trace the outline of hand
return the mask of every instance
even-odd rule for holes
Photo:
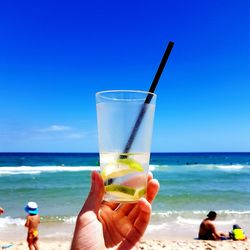
[[[0,215],[4,213],[4,209],[0,207]]]
[[[95,170],[92,174],[92,183],[90,192],[77,219],[76,226],[72,243],[71,250],[101,250],[109,248],[120,250],[129,250],[136,246],[140,239],[143,235],[149,223],[151,215],[151,205],[159,189],[159,184],[157,180],[153,179],[150,174],[148,178],[147,195],[146,199],[142,197],[137,203],[121,204],[103,201],[104,189],[103,181],[100,175]]]

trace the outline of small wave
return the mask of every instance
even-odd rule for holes
[[[206,217],[209,211],[205,210],[193,210],[187,211],[189,210],[183,211],[171,210],[173,211],[156,212],[152,213],[152,216],[159,219],[168,218],[173,218],[171,219],[178,218],[178,216],[179,216],[187,218],[197,218],[197,217],[201,218]],[[232,218],[240,218],[238,217],[250,218],[250,210],[239,211],[233,210],[218,210],[215,212],[219,215],[217,216],[224,216],[222,217],[229,216]]]
[[[25,222],[25,220],[21,218],[15,218],[7,217],[3,217],[5,218],[0,218],[0,227],[2,228],[6,227],[10,225],[19,226],[24,226]]]
[[[246,169],[250,169],[250,165],[244,164],[187,164],[182,166],[187,167],[189,168],[201,170],[202,169],[218,170],[227,171],[237,171]]]
[[[233,170],[239,170],[247,168],[249,168],[249,166],[245,165],[236,164],[234,165],[212,165],[211,169],[212,168],[216,168],[222,170],[227,170],[225,171],[230,170],[228,171]]]
[[[195,227],[197,228],[203,219],[207,217],[208,211],[202,210],[198,210],[194,211],[167,211],[159,213],[153,213],[151,223],[156,225],[161,224],[173,225],[178,225],[182,227],[190,227],[194,228]],[[227,227],[237,223],[238,224],[244,224],[248,225],[250,222],[250,211],[237,211],[221,210],[217,210],[217,218],[215,222],[216,225],[222,227]],[[153,226],[152,230],[156,230]]]
[[[74,224],[75,224],[76,220],[76,216],[69,216],[71,217],[65,216],[41,216],[41,221],[44,223],[53,223],[51,222],[57,223]],[[7,216],[9,217],[6,217],[0,218],[0,228],[3,228],[11,225],[16,226],[24,226],[25,224],[25,219],[23,218],[14,218]]]
[[[161,224],[155,224],[157,225],[150,224],[147,229],[147,230],[150,234],[150,232],[160,231],[164,231],[166,229],[172,227],[170,226],[173,226],[168,223],[163,223]]]
[[[64,221],[64,223],[69,224],[75,224],[76,220],[76,216],[72,216],[74,217],[66,218],[62,221]]]
[[[176,165],[150,165],[150,170],[159,170],[157,171],[163,170],[170,169],[168,168],[175,169],[183,169],[201,170],[207,169],[212,170],[231,171],[235,171],[246,170],[244,169],[250,170],[250,165],[246,164],[202,164],[196,163],[198,164],[194,164]]]
[[[65,239],[70,238],[70,239],[72,238],[72,234],[71,233],[63,232],[54,232],[56,233],[47,234],[43,235],[43,238],[50,239],[59,239],[57,238],[61,239],[60,238],[64,239],[67,238]]]
[[[31,175],[35,174],[39,174],[47,172],[52,172],[50,173],[57,172],[73,172],[88,171],[92,171],[94,170],[99,171],[101,167],[93,166],[20,166],[16,167],[9,166],[11,167],[0,167],[0,175],[12,175],[27,174],[31,174]],[[166,168],[166,166],[152,165],[151,164],[149,168],[151,172],[157,169]]]
[[[154,171],[157,166],[158,165],[150,165],[149,168],[150,171]]]
[[[200,219],[190,219],[184,218],[180,216],[178,216],[176,222],[179,224],[187,224],[194,225],[198,225],[202,222],[201,221]]]
[[[170,166],[168,165],[150,165],[149,167],[150,171],[159,170],[165,170]]]
[[[242,211],[227,210],[223,211],[219,212],[221,211],[218,212],[228,214],[230,215],[232,214],[241,215],[250,215],[250,210]]]
[[[41,221],[44,223],[60,223],[71,224],[75,224],[76,220],[77,217],[75,216],[41,216]]]
[[[178,215],[176,223],[177,222],[179,224],[197,225],[198,225],[202,222],[201,221],[200,219],[194,219],[184,218],[180,216],[179,217]],[[231,219],[231,220],[220,221],[218,220],[214,222],[218,225],[231,225],[237,222],[236,221],[235,219]]]
[[[206,210],[182,210],[184,211],[176,210],[167,210],[169,211],[157,212],[151,213],[154,215],[165,216],[169,216],[182,214],[197,215],[208,215],[206,214],[210,211]],[[244,210],[240,211],[234,210],[216,210],[216,213],[219,214],[224,215],[222,214],[238,215],[236,214],[249,215],[250,217],[250,210]]]
[[[209,212],[205,210],[182,210],[184,211],[176,210],[168,210],[170,211],[159,212],[151,213],[156,216],[167,217],[175,215],[178,215],[176,216],[183,214],[192,216],[195,215],[200,214],[205,215]]]
[[[100,168],[95,166],[40,166],[36,167],[30,166],[21,166],[19,167],[0,167],[0,175],[8,175],[27,174],[39,174],[45,172],[72,172],[87,171],[100,170]]]

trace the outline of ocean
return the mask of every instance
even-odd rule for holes
[[[171,239],[186,238],[195,238],[201,221],[210,210],[215,210],[218,215],[215,222],[219,230],[228,232],[232,229],[232,225],[236,223],[242,227],[248,236],[250,236],[250,153],[151,153],[150,168],[155,178],[159,180],[161,187],[153,205],[153,213],[150,224],[146,232],[146,237],[160,239],[167,238]],[[92,170],[99,170],[98,163],[99,157],[98,153],[0,153],[0,206],[5,209],[5,214],[0,217],[0,240],[18,239],[26,232],[24,228],[25,214],[24,208],[28,201],[34,201],[38,203],[41,216],[42,238],[70,238],[73,230],[76,217],[88,193],[90,185],[90,174]]]

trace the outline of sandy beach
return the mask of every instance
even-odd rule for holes
[[[212,241],[190,240],[172,240],[174,241],[168,240],[142,240],[140,244],[136,249],[143,250],[156,250],[160,249],[169,250],[185,250],[183,249],[192,250],[203,250],[201,249],[208,250],[212,250],[216,249],[221,250],[250,250],[250,241]],[[70,249],[70,241],[44,241],[40,240],[40,248],[46,250],[55,250],[59,249],[62,250],[66,250]],[[1,249],[5,249],[4,247],[12,245],[6,249],[15,250],[27,250],[27,245],[25,241],[20,242],[0,242]]]
[[[176,228],[175,235],[170,231],[166,231],[160,235],[159,233],[152,233],[151,230],[147,230],[137,248],[140,250],[156,250],[160,249],[169,250],[203,250],[212,250],[216,249],[221,250],[250,250],[250,240],[244,241],[234,241],[230,240],[220,241],[211,241],[195,240],[190,227],[191,234],[189,234],[185,231],[180,231],[180,229]],[[74,224],[45,224],[42,223],[39,228],[40,235],[39,240],[40,250],[69,250],[74,228]],[[17,250],[27,250],[28,248],[26,240],[26,229],[23,227],[10,226],[7,228],[0,230],[0,249]]]

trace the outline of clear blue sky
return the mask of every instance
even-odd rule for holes
[[[148,90],[168,41],[174,41],[175,45],[168,63],[156,90],[158,96],[153,137],[152,152],[250,151],[250,8],[248,0],[235,1],[229,0],[195,1],[171,1],[167,0],[155,1],[144,0],[140,1],[95,1],[10,1],[1,2],[0,18],[0,152],[30,151],[47,152],[98,152],[95,99],[95,92],[107,89],[135,89]]]

